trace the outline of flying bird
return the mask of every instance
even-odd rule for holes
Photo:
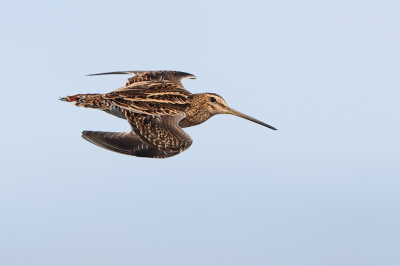
[[[274,130],[275,128],[265,123],[235,110],[228,106],[222,97],[213,93],[202,93],[192,94],[183,87],[181,80],[186,78],[195,79],[194,75],[188,73],[176,71],[120,71],[87,75],[89,76],[115,74],[133,74],[134,76],[128,79],[123,87],[106,94],[79,94],[60,98],[61,101],[70,102],[76,106],[100,110],[128,121],[132,130],[127,132],[82,131],[82,138],[98,146],[115,152],[139,157],[158,158],[167,158],[179,154],[190,147],[193,140],[182,128],[193,126],[200,124],[217,114],[231,114],[254,122]]]

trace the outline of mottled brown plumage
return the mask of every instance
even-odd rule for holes
[[[185,78],[196,78],[193,74],[175,71],[123,71],[95,74],[91,75],[120,74],[134,74],[123,87],[106,94],[80,94],[64,97],[59,100],[70,102],[80,107],[99,109],[108,113],[127,120],[131,124],[132,131],[119,133],[94,131],[83,131],[82,137],[92,143],[106,149],[116,152],[140,157],[165,158],[173,156],[189,148],[192,143],[190,136],[181,129],[183,128],[197,125],[204,122],[214,115],[219,114],[232,114],[249,120],[270,128],[276,130],[274,127],[241,113],[229,107],[221,96],[211,93],[204,93],[192,94],[183,87],[181,80]]]

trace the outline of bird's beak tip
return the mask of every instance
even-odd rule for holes
[[[228,107],[227,111],[226,112],[227,114],[231,114],[248,120],[259,124],[269,128],[273,130],[277,130],[276,128],[265,123],[254,118],[237,111],[233,109]]]

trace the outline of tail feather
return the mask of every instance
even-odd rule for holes
[[[73,104],[79,107],[90,108],[99,109],[97,108],[104,109],[108,109],[108,107],[107,103],[105,99],[103,99],[103,94],[78,94],[76,95],[68,96],[64,97],[60,97],[60,99],[59,100],[72,103]]]

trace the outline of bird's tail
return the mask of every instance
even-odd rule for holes
[[[104,109],[108,108],[107,103],[105,99],[103,99],[103,94],[77,94],[77,95],[62,97],[61,96],[59,100],[72,103],[73,104],[79,107],[90,108],[99,109],[97,108]]]

